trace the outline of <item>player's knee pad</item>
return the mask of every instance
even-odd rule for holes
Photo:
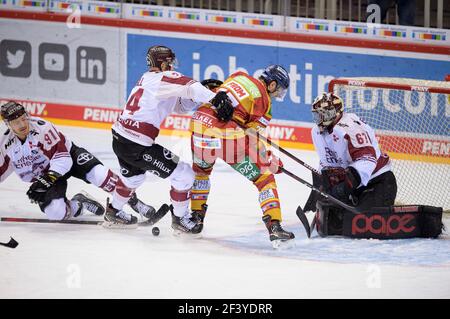
[[[68,206],[65,199],[63,198],[58,198],[60,199],[55,199],[50,202],[44,209],[44,212],[48,218],[48,219],[53,220],[63,220],[67,218],[71,215],[70,206]]]
[[[186,163],[182,162],[179,162],[177,166],[173,172],[170,176],[171,186],[176,190],[181,191],[191,189],[193,185],[195,178],[195,174],[191,166]]]
[[[138,187],[144,183],[145,179],[145,174],[142,174],[133,176],[130,177],[126,177],[122,175],[121,175],[119,179],[127,188],[134,189],[138,188]],[[119,181],[116,183],[119,184]]]

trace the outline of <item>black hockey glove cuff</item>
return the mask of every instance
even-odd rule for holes
[[[33,203],[44,202],[47,191],[54,185],[57,179],[62,176],[58,173],[52,171],[48,171],[48,172],[42,175],[35,178],[35,180],[30,187],[26,194]]]
[[[214,90],[213,91],[221,86],[223,83],[222,81],[215,79],[206,79],[200,82],[200,83],[204,86],[210,90]]]
[[[217,116],[220,121],[228,122],[232,119],[234,111],[234,108],[231,101],[228,96],[226,92],[221,91],[216,94],[216,96],[210,101],[212,105],[213,105],[217,112]]]

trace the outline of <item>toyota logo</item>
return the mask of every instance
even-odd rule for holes
[[[153,160],[152,156],[148,154],[144,154],[143,157],[144,160],[148,162],[151,162]]]
[[[83,165],[85,164],[94,158],[92,154],[88,153],[81,153],[77,158],[77,164],[79,165]]]

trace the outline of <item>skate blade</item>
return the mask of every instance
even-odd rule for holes
[[[271,242],[274,249],[278,250],[282,250],[291,249],[295,247],[295,243],[293,239],[289,239],[291,240],[274,240]]]
[[[177,229],[173,229],[173,236],[186,239],[197,239],[202,238],[202,234],[201,233],[195,234],[191,233],[187,233],[183,231]]]
[[[102,227],[108,229],[135,229],[139,226],[138,225],[137,223],[133,224],[122,224],[111,222],[105,221],[102,223]]]

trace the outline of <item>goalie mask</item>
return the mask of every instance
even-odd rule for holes
[[[344,108],[342,99],[338,96],[332,93],[322,93],[324,94],[317,96],[312,105],[312,110],[314,121],[318,126],[321,132],[322,132],[329,126],[334,124],[335,120],[343,113]]]
[[[169,48],[165,46],[153,46],[148,49],[146,58],[147,64],[149,68],[157,68],[164,71],[176,69],[177,65],[177,60],[173,51]]]

